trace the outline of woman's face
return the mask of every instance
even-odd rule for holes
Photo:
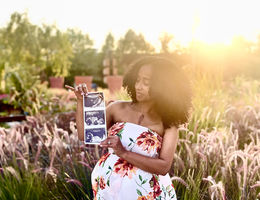
[[[138,73],[138,74],[135,85],[136,94],[136,98],[138,102],[140,102],[149,101],[150,99],[149,91],[150,87],[150,83],[152,74],[152,67],[149,65],[145,65],[141,67]]]

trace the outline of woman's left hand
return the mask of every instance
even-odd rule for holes
[[[106,139],[100,143],[101,148],[102,147],[106,147],[111,148],[113,149],[115,154],[120,157],[122,157],[122,156],[127,150],[126,151],[122,144],[119,137],[117,136],[108,136],[107,139]]]

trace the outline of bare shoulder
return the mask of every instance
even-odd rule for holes
[[[114,101],[108,104],[110,105],[107,106],[107,110],[112,111],[121,110],[126,108],[130,105],[131,101],[117,100],[118,101]]]
[[[125,113],[127,113],[127,110],[126,110],[129,106],[127,105],[130,105],[131,101],[125,101],[119,100],[121,101],[115,101],[110,103],[106,108],[106,112],[108,128],[114,123],[120,121],[125,121]]]

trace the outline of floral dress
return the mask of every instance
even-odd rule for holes
[[[101,200],[139,200],[166,199],[164,200],[172,199],[176,200],[176,194],[168,173],[164,176],[147,172],[136,167],[125,160],[119,157],[114,153],[112,148],[109,148],[109,152],[103,155],[97,163],[92,172],[91,179],[94,199]],[[108,134],[111,135],[117,135],[120,139],[122,144],[126,150],[134,152],[151,157],[158,157],[161,147],[162,141],[162,137],[155,132],[148,128],[143,126],[128,122],[117,122],[109,129]]]

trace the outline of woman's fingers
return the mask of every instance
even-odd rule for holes
[[[100,143],[100,146],[103,147],[108,147],[108,139],[106,139]]]
[[[81,95],[84,95],[83,88],[82,89],[82,84],[79,84],[77,87],[79,92],[80,92]]]
[[[116,142],[117,136],[109,136],[104,140],[100,143],[101,148],[102,147],[105,147],[114,146],[117,141]]]
[[[65,89],[66,88],[74,91],[76,89],[74,87],[67,85],[65,85]]]
[[[87,86],[84,82],[83,84],[79,84],[75,86],[75,88],[71,86],[67,85],[65,85],[65,88],[69,89],[73,91],[75,92],[73,93],[75,93],[77,97],[81,99],[83,97],[81,96],[86,96],[88,93]]]
[[[84,83],[83,82],[82,87],[84,89],[82,89],[85,95],[89,94],[88,93],[87,85]]]

